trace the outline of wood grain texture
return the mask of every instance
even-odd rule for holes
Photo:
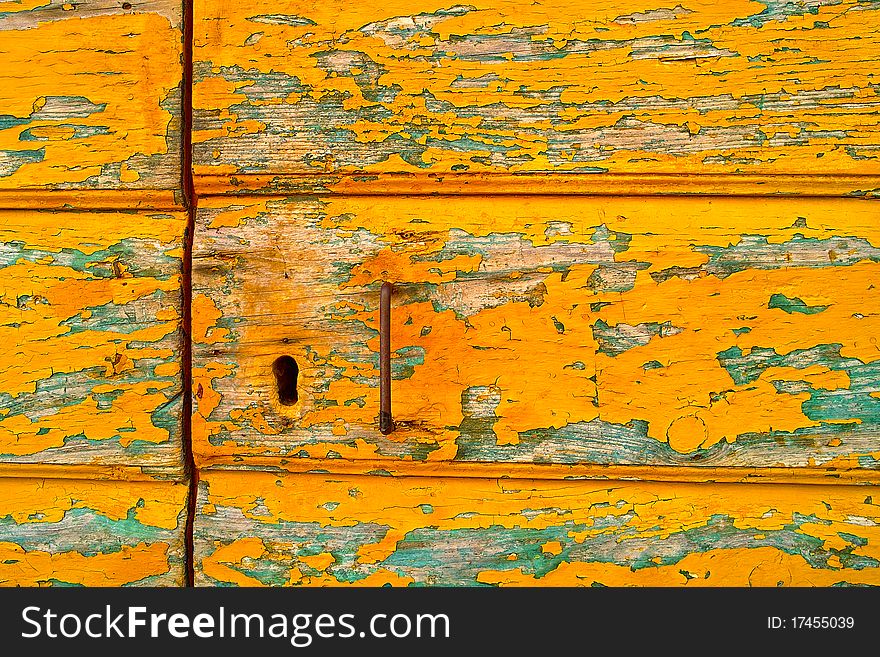
[[[134,0],[128,3],[105,0],[19,0],[0,2],[0,55],[4,64],[0,73],[0,191],[16,190],[19,194],[3,194],[4,202],[28,203],[33,189],[62,193],[74,189],[89,192],[112,190],[180,190],[181,156],[182,3],[178,0]],[[164,205],[175,195],[170,192],[161,198]]]
[[[107,482],[40,479],[0,479],[0,586],[181,586],[185,583],[184,553],[184,530],[188,489],[186,484],[167,482]]]
[[[874,174],[880,173],[876,61],[880,46],[880,10],[876,3],[853,0],[683,2],[551,0],[481,0],[460,4],[417,0],[349,1],[259,0],[248,3],[195,0],[194,157],[197,185],[203,175],[211,189],[266,189],[284,192],[302,185],[301,175],[418,173],[412,192],[424,176],[525,173]]]
[[[541,465],[575,467],[571,474],[622,475],[601,470],[608,466],[632,466],[630,476],[651,478],[651,468],[677,469],[679,478],[716,478],[725,468],[743,471],[728,478],[802,470],[805,476],[877,471],[880,457],[880,302],[880,257],[877,207],[871,200],[507,197],[396,197],[203,199],[198,212],[193,267],[193,442],[198,464],[306,468],[314,458],[328,471],[362,460],[397,474],[422,461],[443,475],[443,464],[521,464],[536,477]],[[396,284],[392,315],[393,412],[398,428],[389,437],[378,433],[378,288],[386,280]],[[282,405],[271,365],[280,356],[292,356],[299,366],[297,403]]]
[[[819,586],[880,584],[880,512],[877,487],[569,482],[532,480],[359,477],[208,472],[200,483],[194,529],[196,584],[262,586],[499,585]]]
[[[549,172],[541,175],[505,174],[386,174],[352,175],[336,174],[234,175],[204,174],[197,177],[198,192],[204,196],[275,195],[423,195],[430,194],[498,196],[527,194],[693,196],[776,196],[880,198],[880,176],[870,175],[814,174],[772,175],[740,174],[641,174],[607,173],[599,174],[565,173],[559,176]],[[35,202],[43,204],[43,198],[34,198]]]
[[[106,473],[123,466],[151,476],[180,476],[183,470],[182,439],[182,310],[181,281],[186,216],[182,213],[6,211],[0,212],[0,340],[6,351],[0,362],[0,463],[8,469],[27,465],[48,467],[93,466]]]

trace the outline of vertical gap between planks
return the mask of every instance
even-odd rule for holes
[[[182,151],[181,182],[187,213],[187,224],[185,236],[185,249],[181,282],[183,309],[183,343],[181,352],[183,397],[182,437],[185,462],[185,471],[188,476],[189,488],[185,529],[185,562],[186,586],[194,587],[194,543],[193,538],[195,511],[199,474],[194,462],[191,428],[192,402],[192,345],[191,336],[192,314],[191,308],[192,286],[192,251],[197,203],[192,172],[192,96],[193,74],[193,1],[182,0],[183,11],[182,84]]]

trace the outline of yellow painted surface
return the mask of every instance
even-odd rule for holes
[[[793,196],[877,198],[880,193],[880,175],[796,175],[702,174],[615,173],[599,174],[568,173],[559,176],[548,173],[525,178],[520,174],[457,174],[420,176],[413,174],[386,173],[363,175],[325,174],[245,175],[200,174],[196,179],[197,191],[205,196],[242,194],[251,192],[299,194],[386,195],[454,194],[495,196],[512,194],[631,195],[651,194],[661,196],[697,195],[707,196]]]
[[[184,529],[188,488],[185,483],[0,478],[0,586],[44,586],[59,584],[94,586],[162,585],[181,586],[184,582]]]
[[[0,2],[0,57],[4,63],[0,72],[0,190],[38,189],[60,191],[73,188],[90,190],[147,189],[175,190],[180,187],[181,155],[182,4],[175,0],[163,0],[147,3],[110,3],[99,0],[86,0],[62,6],[53,2]],[[138,201],[129,195],[130,205]]]
[[[446,177],[536,172],[559,174],[579,173],[742,174],[878,174],[875,63],[880,39],[880,10],[857,0],[807,3],[689,0],[683,2],[551,0],[483,0],[455,5],[428,0],[368,2],[283,0],[259,0],[248,4],[195,0],[194,157],[197,184],[211,190],[257,189],[282,191],[309,184],[296,176],[418,174],[413,191],[427,175]],[[348,183],[325,178],[317,187]]]
[[[803,469],[805,476],[875,470],[880,450],[878,348],[880,308],[872,291],[880,285],[878,213],[871,200],[506,196],[462,197],[207,198],[200,203],[194,251],[193,341],[194,449],[199,464],[276,465],[302,471],[313,458],[331,471],[356,472],[355,459],[401,474],[410,462],[439,463],[502,463],[565,466],[633,466],[641,478],[649,467],[680,468],[680,477],[715,478],[726,467],[725,480],[743,480],[763,470]],[[396,283],[392,314],[393,413],[399,427],[387,438],[378,434],[378,286],[385,280]],[[298,403],[280,404],[271,363],[286,354],[299,363]],[[619,477],[625,471],[597,469],[588,474]]]
[[[791,585],[880,584],[877,494],[875,473],[880,456],[880,304],[880,233],[873,203],[813,196],[872,197],[880,190],[876,72],[880,10],[857,0],[799,4],[686,0],[680,3],[489,0],[455,6],[438,3],[195,0],[194,157],[197,189],[204,194],[265,193],[200,199],[193,295],[193,444],[203,480],[194,524],[197,583],[250,585]],[[184,216],[181,189],[181,2],[0,2],[0,206],[29,209],[0,212],[0,420],[0,585],[183,585],[186,501],[182,433]],[[396,283],[393,329],[395,434],[377,433],[377,288],[384,280]],[[280,405],[270,365],[279,355],[294,355],[300,367],[299,403]],[[636,198],[633,193],[702,195],[691,199]],[[726,197],[746,194],[808,196],[802,200]],[[281,194],[330,192],[355,196],[285,198]],[[566,481],[567,476],[661,481]]]
[[[203,478],[195,513],[196,584],[339,586],[395,584],[589,586],[593,584],[683,586],[828,586],[836,583],[880,585],[880,537],[877,487],[543,481],[498,479],[351,477],[211,472]]]
[[[0,2],[0,283],[0,575],[0,585],[179,586],[185,584],[185,530],[188,487],[184,480],[182,420],[183,289],[185,216],[182,183],[182,3],[177,0],[137,2],[21,0]]]
[[[4,210],[0,232],[0,340],[7,348],[0,365],[0,460],[5,464],[92,466],[105,469],[120,466],[181,475],[183,466],[181,424],[181,334],[182,312],[181,279],[186,215],[121,212],[45,212]]]

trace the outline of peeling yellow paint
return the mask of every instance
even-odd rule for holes
[[[332,554],[325,552],[311,556],[302,556],[302,562],[317,570],[322,571],[326,570],[335,560]]]
[[[226,581],[243,586],[257,586],[262,585],[258,579],[243,574],[228,566],[226,562],[238,564],[245,558],[257,558],[265,554],[265,546],[258,537],[237,540],[216,550],[205,562],[203,566],[206,574],[215,579]]]
[[[58,582],[91,586],[118,586],[142,583],[156,585],[182,585],[184,578],[184,519],[188,489],[187,484],[166,482],[87,481],[83,480],[9,478],[0,476],[0,585],[43,586]]]
[[[0,124],[0,151],[5,152],[0,171],[0,188],[17,190],[22,188],[61,189],[72,186],[90,189],[175,189],[179,187],[181,154],[179,85],[182,78],[182,31],[180,3],[164,0],[128,11],[98,3],[65,3],[63,13],[54,12],[46,3],[4,3],[2,23],[4,66],[0,76],[0,112],[6,120]]]
[[[347,583],[374,585],[387,581],[394,584],[592,585],[727,586],[826,586],[840,582],[877,585],[880,530],[875,487],[541,481],[524,479],[403,478],[208,472],[203,475],[201,501],[212,505],[196,517],[196,570],[200,583],[292,584],[322,586]],[[268,570],[258,567],[261,560],[287,566],[296,576],[276,581]],[[227,538],[216,541],[217,522],[223,523]],[[228,523],[241,511],[245,519]]]
[[[37,551],[26,553],[16,545],[8,543],[0,543],[0,585],[33,586],[45,585],[51,579],[61,580],[68,583],[86,586],[119,586],[149,577],[166,574],[169,570],[168,555],[169,545],[157,543],[147,546],[141,543],[133,546],[123,546],[119,552],[86,556],[76,552],[53,554]]]
[[[182,466],[182,443],[178,417],[156,415],[172,401],[180,388],[181,290],[181,248],[187,219],[182,213],[155,215],[119,212],[45,212],[5,210],[0,241],[10,246],[12,257],[0,265],[0,341],[7,345],[7,357],[0,366],[0,392],[19,405],[0,419],[0,454],[34,463],[45,462],[164,466],[178,471]],[[94,442],[92,451],[66,455],[56,462],[52,453],[77,437]],[[123,453],[137,441],[169,446],[155,453],[141,450],[139,457]],[[117,445],[116,449],[101,447],[96,441]]]
[[[757,469],[790,466],[806,469],[874,468],[869,434],[834,433],[876,426],[874,408],[861,401],[879,385],[869,366],[880,358],[880,347],[869,337],[880,330],[880,310],[871,291],[879,285],[877,212],[870,202],[852,199],[686,198],[553,196],[478,196],[425,197],[207,198],[200,205],[194,257],[194,444],[197,461],[207,466],[238,462],[298,469],[299,457],[318,460],[335,472],[350,460],[372,461],[402,473],[406,462],[505,462],[582,465],[681,465],[683,477],[702,477],[701,468],[726,464]],[[393,381],[394,432],[382,440],[376,433],[378,322],[376,287],[385,280],[396,284],[392,316],[392,362],[402,368]],[[294,357],[299,367],[297,404],[279,403],[271,363],[281,355]],[[578,459],[579,428],[602,421],[606,440]],[[763,446],[738,446],[752,435],[765,436]],[[487,426],[477,438],[468,437],[468,422]],[[865,365],[856,381],[845,363]],[[232,289],[217,286],[222,279],[239,281]],[[479,457],[465,450],[479,439]]]
[[[226,192],[243,186],[272,190],[287,175],[416,173],[409,190],[417,192],[426,173],[460,175],[537,172],[558,177],[579,172],[739,174],[880,173],[873,151],[878,129],[871,116],[878,102],[870,65],[878,44],[880,13],[853,0],[784,10],[749,0],[720,3],[703,0],[684,0],[671,9],[639,2],[484,0],[452,7],[430,2],[368,2],[353,6],[344,0],[322,2],[260,0],[246,5],[196,0],[194,54],[198,72],[194,86],[195,170],[199,186],[211,176],[228,176],[220,185]],[[275,112],[270,109],[281,101],[294,104],[298,112]],[[285,148],[273,148],[281,134]]]

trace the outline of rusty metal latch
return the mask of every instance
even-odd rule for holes
[[[390,353],[391,347],[390,343],[391,321],[391,298],[393,290],[393,284],[386,282],[381,286],[380,299],[380,312],[379,327],[380,349],[380,399],[379,430],[384,436],[394,432],[394,424],[391,406],[391,372]]]

